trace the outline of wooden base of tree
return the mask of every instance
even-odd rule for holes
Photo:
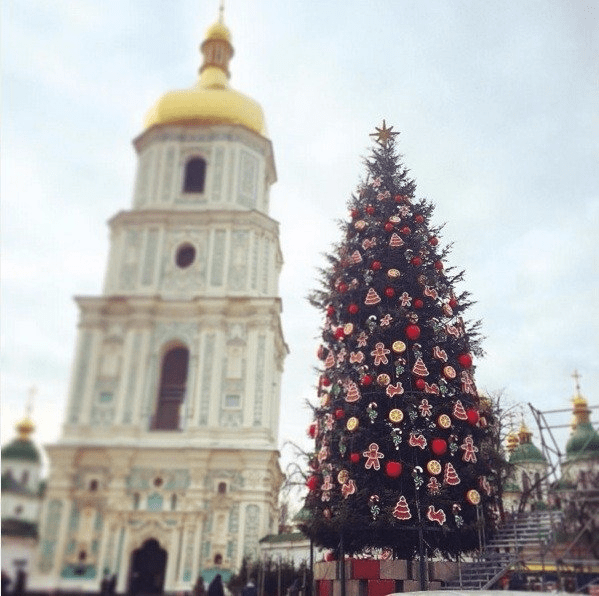
[[[341,596],[344,590],[346,596],[384,596],[396,592],[420,591],[420,561],[360,559],[347,558],[343,567],[339,561],[319,562],[314,565],[314,575],[316,591],[314,596]],[[433,561],[427,563],[428,590],[440,589],[450,579],[458,575],[457,563],[448,561]],[[343,587],[342,576],[343,571],[345,575],[345,581]]]

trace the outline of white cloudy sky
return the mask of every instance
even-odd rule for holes
[[[305,301],[326,248],[337,238],[335,219],[346,216],[346,200],[365,171],[361,162],[371,144],[368,135],[383,118],[401,132],[400,148],[422,195],[437,204],[435,223],[447,222],[443,242],[456,242],[449,264],[466,269],[465,288],[478,300],[470,318],[483,318],[487,357],[478,363],[477,380],[482,390],[504,390],[512,402],[532,403],[542,409],[568,407],[574,388],[571,374],[576,367],[582,375],[582,389],[592,405],[599,403],[599,246],[598,105],[599,5],[597,1],[541,0],[321,0],[227,0],[226,21],[233,33],[232,85],[263,103],[276,156],[279,180],[272,192],[272,216],[280,222],[285,265],[281,280],[285,333],[291,352],[286,362],[282,395],[281,440],[303,441],[310,415],[303,402],[313,395],[315,352],[320,316]],[[200,59],[196,48],[217,13],[217,0],[3,0],[2,13],[2,442],[11,438],[31,384],[38,387],[34,416],[38,425],[37,440],[44,444],[58,439],[67,393],[77,318],[72,296],[100,293],[108,246],[107,218],[130,205],[136,161],[131,140],[142,131],[143,114],[164,91],[193,85]]]

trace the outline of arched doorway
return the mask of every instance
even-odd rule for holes
[[[129,584],[129,593],[133,595],[152,594],[161,594],[163,591],[166,567],[167,553],[159,544],[157,540],[153,539],[147,539],[139,549],[134,550],[131,556],[131,560]]]

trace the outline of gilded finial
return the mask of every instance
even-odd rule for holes
[[[225,10],[224,4],[224,0],[220,0],[219,9],[219,13],[218,22],[222,24],[224,24],[224,8]]]
[[[376,132],[368,134],[369,136],[374,137],[376,142],[382,146],[385,147],[393,137],[399,134],[399,132],[393,132],[393,126],[387,128],[385,119],[383,120],[382,127],[375,127]]]
[[[16,428],[19,435],[19,439],[24,440],[28,439],[30,434],[34,433],[35,427],[31,419],[34,398],[37,392],[37,388],[33,385],[28,391],[28,395],[25,410],[25,416],[21,421],[17,423]]]
[[[576,395],[580,395],[581,392],[580,387],[580,380],[581,376],[578,372],[576,368],[574,372],[571,376],[575,379]]]

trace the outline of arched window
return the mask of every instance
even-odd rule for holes
[[[227,484],[224,482],[220,482],[218,485],[217,490],[218,494],[224,495],[225,493],[226,495],[227,488]]]
[[[26,470],[25,469],[22,473],[21,483],[25,486],[28,482],[29,478],[29,472]]]
[[[223,558],[221,554],[219,553],[217,553],[214,557],[214,564],[217,565],[221,565],[222,563]]]
[[[175,347],[168,351],[163,358],[158,402],[152,426],[153,430],[178,430],[180,422],[180,409],[185,397],[189,358],[189,350],[184,347]]]
[[[98,490],[98,480],[94,479],[92,479],[89,484],[89,490],[92,492],[94,492]]]
[[[204,159],[200,157],[193,157],[186,163],[184,177],[183,191],[191,193],[200,193],[204,192],[205,177],[206,169],[206,163]]]
[[[138,510],[139,509],[140,501],[140,497],[139,493],[134,493],[133,498],[133,508],[134,510]]]
[[[528,475],[524,470],[522,473],[522,490],[526,492],[530,490],[531,486],[530,479]]]
[[[176,510],[177,502],[177,496],[174,492],[171,496],[171,510],[174,511]]]

